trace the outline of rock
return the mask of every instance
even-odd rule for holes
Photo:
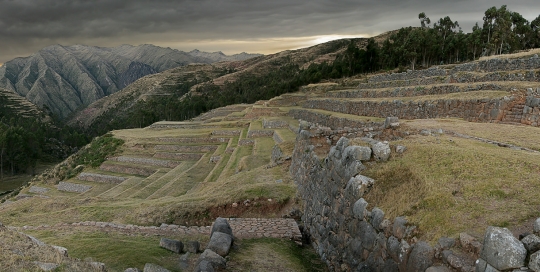
[[[158,265],[151,263],[146,263],[144,268],[143,271],[144,272],[170,272],[170,270],[164,268]]]
[[[361,198],[371,187],[374,183],[376,181],[371,178],[361,175],[356,175],[349,180],[345,189],[346,192],[354,198]]]
[[[477,259],[475,263],[475,272],[485,272],[487,264],[487,262],[485,260],[481,259]]]
[[[355,217],[361,220],[363,220],[366,214],[366,208],[368,204],[363,198],[361,198],[355,202],[353,208],[353,213]]]
[[[374,157],[376,161],[386,161],[389,159],[391,151],[388,142],[377,142],[371,146],[372,152]]]
[[[538,234],[540,234],[540,218],[537,218],[534,223],[533,230],[534,228],[534,234],[540,235]]]
[[[104,263],[98,262],[92,262],[88,263],[93,267],[94,270],[92,271],[103,271],[103,272],[107,271],[106,266]],[[164,270],[167,271],[169,270]],[[160,270],[159,272],[161,272]]]
[[[490,226],[489,225],[484,236],[484,240],[483,249],[480,256],[484,260],[495,269],[500,270],[506,270],[523,267],[524,263],[527,253],[527,252],[524,246],[520,241],[516,239],[508,229]]]
[[[197,241],[190,241],[186,243],[185,248],[187,252],[192,253],[198,253],[200,250],[200,243]]]
[[[540,249],[540,237],[537,236],[533,234],[530,234],[522,239],[521,242],[522,242],[529,253],[533,253],[539,251]]]
[[[394,221],[393,228],[393,234],[396,238],[401,239],[403,238],[405,233],[406,229],[407,220],[403,217],[396,217]]]
[[[179,261],[179,266],[182,271],[184,271],[188,269],[189,267],[189,260],[190,252],[188,252],[180,256]]]
[[[401,259],[399,257],[400,253],[400,244],[399,240],[395,237],[394,236],[390,236],[387,241],[387,245],[386,245],[388,253],[393,260],[397,262]]]
[[[538,272],[540,271],[540,251],[537,251],[537,252],[531,255],[530,256],[529,264],[528,267],[533,270],[533,271]]]
[[[68,257],[68,252],[67,248],[62,247],[53,245],[51,246],[59,253],[63,256]]]
[[[376,229],[378,230],[382,229],[380,227],[385,215],[383,211],[380,209],[376,207],[372,209],[371,216],[372,220],[371,221],[372,226]]]
[[[429,130],[424,129],[420,131],[420,135],[426,136],[430,136],[431,135],[431,131]]]
[[[444,266],[432,266],[428,268],[424,271],[427,272],[451,272],[451,271],[448,267]]]
[[[363,161],[367,161],[370,160],[372,151],[371,148],[364,146],[348,146],[347,148],[346,146],[344,153],[348,156],[349,156],[355,160]]]
[[[217,217],[213,225],[210,236],[216,231],[227,234],[229,234],[232,238],[233,236],[232,230],[226,218]]]
[[[206,249],[199,257],[197,265],[198,266],[201,262],[206,261],[210,263],[213,267],[217,269],[221,268],[225,268],[226,264],[226,262],[225,258],[224,258],[213,251],[209,249]]]
[[[461,246],[464,248],[469,252],[471,252],[475,254],[479,254],[481,250],[482,246],[482,244],[481,243],[477,241],[477,239],[470,235],[466,233],[460,233],[459,237]]]
[[[454,254],[450,254],[446,259],[449,265],[458,271],[469,271],[474,270],[473,265],[474,265],[473,261],[466,258],[465,257]]]
[[[396,153],[400,154],[404,153],[407,149],[407,147],[401,145],[397,145],[395,148]]]
[[[128,268],[123,271],[125,272],[140,272],[142,271],[137,268]]]
[[[39,262],[37,261],[33,263],[43,271],[52,271],[56,270],[59,266],[60,265],[55,263],[51,263]]]
[[[180,241],[165,238],[161,238],[160,243],[160,245],[161,247],[176,253],[181,253],[183,250],[183,243]]]
[[[399,118],[397,117],[388,117],[385,119],[384,128],[386,129],[391,128],[395,128],[399,127]]]
[[[204,260],[200,262],[199,262],[197,266],[194,271],[197,272],[214,272],[215,270],[213,266],[209,261]]]
[[[446,237],[441,237],[438,241],[438,243],[442,249],[448,249],[452,248],[455,244],[455,239]]]
[[[408,259],[407,264],[407,271],[424,271],[433,264],[434,251],[432,247],[425,242],[421,241],[414,245]]]
[[[207,246],[207,249],[209,249],[213,251],[223,257],[227,256],[230,250],[233,241],[231,235],[217,231],[213,233]]]

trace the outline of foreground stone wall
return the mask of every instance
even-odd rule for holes
[[[373,180],[359,174],[364,168],[360,160],[359,147],[349,146],[347,138],[341,138],[335,146],[331,148],[330,152],[326,158],[318,158],[311,145],[309,132],[302,130],[298,137],[293,156],[290,172],[298,186],[298,192],[304,203],[302,221],[305,233],[310,233],[314,248],[332,271],[424,271],[433,264],[435,251],[430,245],[424,242],[413,243],[416,227],[408,226],[405,218],[399,217],[392,222],[385,218],[383,211],[377,208],[367,209],[368,204],[362,197],[373,184]]]

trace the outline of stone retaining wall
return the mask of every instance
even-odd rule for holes
[[[228,142],[230,138],[225,138],[219,137],[213,138],[215,137],[209,138],[202,138],[194,137],[192,138],[157,138],[158,143],[159,142],[163,142],[182,143],[228,143]]]
[[[347,127],[354,128],[366,126],[378,126],[382,125],[382,122],[367,122],[336,117],[326,114],[318,113],[307,110],[298,109],[294,109],[289,112],[289,114],[296,119],[299,119],[311,122],[319,125],[320,126],[335,128],[343,128]],[[298,132],[298,128],[292,128],[297,130],[294,133]]]
[[[281,120],[268,120],[264,119],[262,123],[263,127],[263,128],[268,129],[284,128],[288,127],[288,122]]]
[[[486,83],[482,84],[478,84],[473,86],[443,85],[428,87],[421,86],[411,87],[399,87],[393,90],[373,90],[369,89],[365,90],[355,90],[335,92],[326,94],[326,97],[343,98],[370,98],[393,97],[408,97],[430,95],[436,95],[463,92],[467,92],[485,90],[503,90],[502,86],[492,83]],[[514,88],[503,88],[507,91],[510,91]]]
[[[167,153],[165,152],[161,153],[162,152],[154,154],[154,158],[172,159],[180,161],[196,161],[200,159],[201,159],[204,154],[200,153]]]
[[[217,149],[217,145],[202,145],[192,146],[172,145],[156,145],[154,150],[162,150],[173,151],[191,153],[202,153],[213,152]]]
[[[215,130],[214,132],[213,130],[211,134],[217,136],[239,136],[241,132],[240,130]]]
[[[394,81],[399,80],[399,81],[415,79],[423,77],[429,77],[446,76],[448,70],[437,67],[433,67],[428,69],[422,70],[408,70],[407,72],[387,74],[376,75],[369,78],[368,83],[380,82],[385,81]]]
[[[100,182],[111,183],[115,183],[117,184],[122,182],[126,180],[128,178],[123,177],[107,175],[92,173],[82,172],[84,173],[80,173],[77,177],[77,179],[85,181]]]
[[[249,130],[248,133],[247,137],[250,138],[267,137],[272,137],[274,134],[274,130]]]
[[[66,182],[59,182],[58,186],[57,184],[57,189],[60,191],[72,192],[77,193],[83,193],[91,189],[92,187],[93,186],[78,184]]]
[[[113,161],[124,162],[128,163],[139,164],[155,166],[165,167],[169,168],[173,168],[179,165],[179,162],[175,161],[165,160],[161,160],[150,158],[129,157],[125,156],[118,156],[120,157],[116,157],[108,158],[108,160]]]
[[[477,121],[484,122],[494,120],[501,120],[502,116],[502,111],[513,98],[509,98],[507,100],[499,99],[448,100],[442,100],[411,102],[406,102],[398,100],[377,102],[373,101],[347,101],[325,100],[310,100],[305,103],[305,107],[325,110],[355,115],[380,117],[395,116],[401,119],[417,119],[440,118],[450,117],[463,118],[470,121]]]
[[[528,70],[540,69],[540,58],[536,56],[528,59],[493,59],[462,64],[457,65],[448,70],[437,67],[433,67],[425,70],[417,70],[413,71],[409,70],[407,72],[388,74],[376,75],[369,78],[368,83],[372,83],[388,81],[397,81],[412,80],[424,77],[443,77],[461,72],[490,72],[505,71]]]
[[[249,139],[241,139],[240,141],[239,139],[238,145],[241,146],[253,146],[255,142],[253,141],[255,140]]]
[[[282,143],[283,141],[283,139],[278,135],[280,134],[274,133],[273,132],[273,136],[272,136],[275,143],[278,144]]]
[[[100,170],[105,171],[119,173],[129,174],[134,175],[149,176],[155,173],[156,171],[157,170],[140,167],[132,167],[121,165],[109,164],[105,164],[105,163],[100,166]]]
[[[533,126],[540,126],[540,96],[536,95],[524,95],[518,94],[514,96],[509,96],[499,99],[487,99],[489,98],[461,100],[456,99],[452,100],[400,101],[402,100],[386,101],[342,101],[329,99],[319,100],[309,100],[305,102],[304,107],[344,113],[361,116],[371,116],[383,118],[389,116],[394,116],[403,119],[421,119],[454,117],[476,122],[495,122],[502,121],[517,122]],[[331,121],[332,117],[326,117],[322,114],[314,113],[306,113],[298,114],[295,110],[291,110],[291,114],[296,118],[308,120],[306,117],[302,118],[302,114],[307,115],[312,118]],[[318,123],[324,126],[335,127],[340,127],[339,124],[330,124]],[[355,126],[348,125],[350,128]]]

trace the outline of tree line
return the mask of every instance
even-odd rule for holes
[[[62,125],[44,121],[36,117],[23,117],[16,115],[7,116],[3,114],[2,108],[0,106],[0,181],[2,181],[5,174],[13,175],[30,171],[34,174],[36,165],[39,160],[44,161],[56,161],[65,158],[77,148],[82,146],[88,143],[88,137],[72,128]]]

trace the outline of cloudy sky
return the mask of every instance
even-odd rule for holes
[[[419,26],[418,14],[423,11],[434,21],[446,15],[459,22],[465,32],[469,32],[475,21],[481,22],[484,11],[490,7],[508,4],[508,9],[519,12],[530,21],[540,14],[539,0],[516,0],[512,1],[486,0],[342,0],[335,1],[325,0],[167,0],[144,1],[140,0],[0,0],[0,63],[21,56],[27,56],[43,47],[53,44],[69,45],[80,44],[99,46],[136,45],[148,43],[188,51],[196,48],[205,51],[222,51],[227,54],[245,52],[272,53],[288,49],[295,49],[342,37],[367,37],[405,26]]]

